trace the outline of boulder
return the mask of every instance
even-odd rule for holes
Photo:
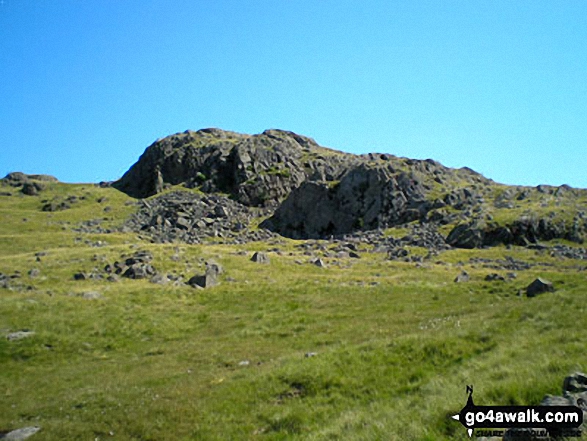
[[[384,228],[419,219],[425,216],[429,206],[424,200],[424,189],[417,176],[404,172],[396,173],[392,165],[385,163],[376,165],[360,164],[344,173],[338,183],[307,181],[291,192],[287,198],[278,208],[272,216],[261,224],[261,226],[293,239],[324,238],[351,233],[355,231]]]
[[[471,223],[457,225],[448,235],[445,242],[454,247],[459,248],[471,249],[481,247],[484,241],[484,233],[481,225],[477,222],[469,222]]]
[[[469,274],[465,271],[461,271],[456,277],[454,280],[455,283],[460,283],[467,282],[471,279],[470,278]]]
[[[554,288],[552,283],[546,279],[540,278],[536,278],[531,284],[526,287],[526,291],[527,297],[534,297],[539,294],[547,292],[554,292]]]
[[[0,435],[0,439],[4,441],[23,441],[27,439],[37,433],[41,428],[37,426],[32,426],[30,427],[26,427],[14,430],[7,433],[3,435]]]
[[[194,276],[187,281],[188,285],[195,287],[206,288],[218,285],[217,277],[211,274],[206,274],[202,275],[198,275]]]
[[[255,252],[251,258],[251,261],[258,263],[267,264],[270,262],[268,255],[262,252]]]
[[[35,333],[34,331],[24,330],[20,331],[18,331],[10,333],[6,337],[8,341],[15,341],[30,337],[34,335]]]

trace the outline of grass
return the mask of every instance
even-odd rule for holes
[[[468,439],[464,428],[449,418],[465,404],[465,384],[474,384],[477,404],[537,404],[546,393],[559,394],[564,376],[587,367],[581,324],[585,316],[587,273],[577,270],[578,261],[556,259],[522,248],[448,251],[421,265],[386,260],[386,255],[361,251],[362,259],[325,259],[328,268],[313,267],[295,241],[282,240],[283,256],[270,251],[270,265],[250,263],[251,252],[275,247],[262,242],[237,246],[213,245],[157,245],[138,240],[135,234],[82,234],[73,230],[80,222],[107,216],[106,225],[117,225],[137,207],[125,204],[130,199],[114,190],[87,185],[53,184],[37,198],[17,194],[0,197],[0,273],[21,272],[20,290],[0,289],[0,431],[36,424],[43,428],[33,439],[206,440],[247,439],[272,440],[429,440]],[[73,273],[101,267],[139,249],[153,252],[155,269],[188,277],[203,270],[203,262],[213,258],[226,268],[220,285],[208,290],[156,285],[141,280],[73,281]],[[507,255],[531,263],[554,263],[519,272],[515,281],[486,283],[484,276],[496,271],[470,261],[475,258],[502,259]],[[539,275],[553,281],[558,291],[529,299],[516,294]],[[41,200],[74,195],[86,197],[64,212],[40,212]],[[27,339],[9,342],[3,335],[26,328],[36,333]],[[104,299],[87,300],[76,295],[89,289],[101,292]],[[453,283],[454,277],[464,268],[472,277],[469,283]],[[38,267],[41,276],[30,280],[27,271]],[[48,253],[36,261],[39,250]]]

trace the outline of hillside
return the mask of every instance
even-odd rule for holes
[[[422,161],[379,154],[357,156],[318,146],[312,139],[276,129],[254,136],[209,129],[173,135],[153,143],[118,183],[64,184],[49,176],[12,173],[0,182],[0,436],[18,428],[39,427],[30,440],[97,439],[137,440],[326,439],[469,440],[463,427],[449,418],[465,405],[465,385],[474,384],[476,404],[539,405],[546,394],[560,395],[564,377],[587,370],[581,324],[587,299],[587,250],[582,246],[586,230],[587,190],[565,187],[500,185],[468,169],[453,170],[431,160]],[[537,278],[550,281],[554,291],[528,295],[527,287]]]

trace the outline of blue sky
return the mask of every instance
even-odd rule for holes
[[[420,159],[433,158],[450,167],[470,167],[497,181],[510,184],[536,185],[541,183],[587,187],[587,2],[560,0],[360,1],[332,0],[0,0],[0,174],[16,171],[52,174],[65,182],[93,182],[118,179],[155,139],[188,129],[215,127],[251,134],[275,127],[310,136],[322,145],[355,153],[376,151]]]

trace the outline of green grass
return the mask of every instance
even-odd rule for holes
[[[124,204],[130,199],[114,190],[87,185],[53,184],[39,196],[0,196],[0,273],[20,271],[23,290],[0,290],[0,431],[31,425],[43,427],[33,439],[202,440],[252,439],[267,440],[466,440],[464,427],[448,418],[465,404],[465,385],[474,384],[476,404],[537,404],[546,393],[559,394],[564,376],[587,367],[582,323],[585,316],[587,273],[576,270],[580,262],[559,260],[522,248],[448,251],[421,265],[386,260],[386,255],[363,251],[361,260],[325,258],[328,268],[313,267],[293,240],[281,241],[282,256],[270,252],[270,265],[250,263],[251,252],[275,247],[264,242],[237,246],[211,245],[155,245],[137,240],[136,234],[83,235],[72,230],[82,221],[108,216],[107,225],[117,225],[137,207]],[[203,270],[203,261],[214,258],[225,267],[220,286],[207,290],[155,285],[142,280],[102,281],[73,281],[73,273],[99,268],[139,249],[151,250],[156,269],[189,277]],[[473,258],[503,259],[506,255],[533,263],[555,263],[552,267],[533,267],[509,282],[484,282],[484,275],[497,271],[469,262]],[[531,299],[516,295],[538,275],[553,281],[558,291]],[[65,198],[73,194],[87,197],[64,212],[41,213],[42,199]],[[36,332],[31,338],[9,342],[3,335],[25,328]],[[90,290],[102,292],[104,299],[87,301],[75,294]],[[452,279],[464,268],[471,276],[471,282],[455,284]],[[40,269],[40,277],[31,280],[26,274],[31,267]],[[34,253],[48,252],[38,263]],[[85,243],[106,242],[101,248]]]

